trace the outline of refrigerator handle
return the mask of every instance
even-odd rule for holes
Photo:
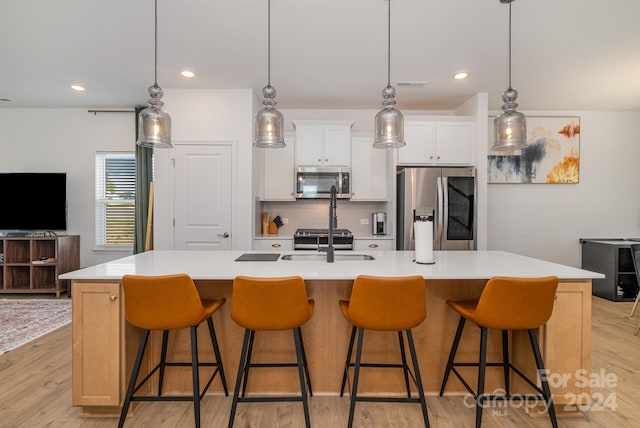
[[[446,178],[437,177],[436,183],[437,191],[437,199],[435,216],[436,218],[434,235],[435,237],[435,249],[440,250],[443,239],[443,235],[446,229],[445,221],[446,221],[445,211],[447,206],[446,199],[446,193],[444,190],[444,186],[446,186]]]

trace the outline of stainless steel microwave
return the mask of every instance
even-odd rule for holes
[[[351,172],[349,168],[327,167],[298,167],[295,171],[295,188],[296,198],[309,198],[314,199],[325,198],[329,198],[332,186],[336,186],[336,198],[349,199],[351,196],[350,180]]]

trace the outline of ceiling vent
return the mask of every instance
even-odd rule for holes
[[[426,86],[427,82],[417,81],[398,81],[397,84],[398,87],[403,87],[420,88]]]

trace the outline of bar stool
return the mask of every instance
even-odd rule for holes
[[[307,297],[304,280],[298,276],[274,278],[260,278],[239,276],[234,279],[231,306],[231,318],[245,330],[243,343],[237,375],[229,421],[229,428],[233,426],[238,402],[277,402],[302,401],[306,427],[310,427],[310,423],[305,378],[309,389],[309,395],[313,394],[300,327],[311,318],[315,303]],[[250,367],[297,367],[300,383],[301,395],[280,397],[245,397],[246,386]],[[296,355],[296,363],[251,363],[255,331],[281,331],[290,329],[293,331]]]
[[[426,401],[411,329],[422,323],[426,318],[425,281],[422,276],[392,277],[380,277],[361,275],[355,279],[349,301],[340,300],[339,304],[343,315],[353,326],[346,359],[340,395],[343,395],[350,367],[355,367],[352,390],[350,396],[350,406],[348,427],[352,427],[356,402],[393,402],[420,403],[425,426],[429,427]],[[372,367],[403,368],[407,394],[407,398],[397,397],[365,397],[356,395],[361,367]],[[402,364],[361,363],[364,330],[387,331],[397,331]],[[418,398],[412,398],[409,382],[410,371],[406,359],[403,337],[403,330],[406,335],[414,370],[412,376],[418,391]],[[351,363],[352,354],[356,332],[358,330],[358,340],[355,363]]]
[[[539,278],[521,278],[495,277],[489,280],[477,301],[446,301],[447,305],[460,314],[460,319],[455,337],[450,352],[439,395],[442,396],[451,372],[455,374],[467,390],[476,400],[476,427],[480,428],[482,420],[483,402],[494,398],[508,400],[519,398],[510,394],[509,369],[515,372],[541,395],[527,395],[527,398],[545,400],[552,426],[557,428],[557,421],[549,386],[545,375],[540,376],[542,389],[509,362],[508,331],[527,330],[536,364],[539,373],[544,373],[544,366],[535,330],[548,321],[552,313],[558,280],[555,276]],[[466,319],[480,327],[480,344],[479,363],[458,363],[454,362]],[[503,366],[506,395],[494,396],[484,394],[485,370],[487,366]],[[486,362],[487,332],[489,328],[502,330],[503,362]],[[458,366],[478,367],[478,378],[477,393],[473,391],[457,370]]]
[[[194,408],[195,426],[200,428],[200,402],[217,374],[219,373],[224,391],[228,397],[227,386],[223,366],[211,316],[226,302],[225,298],[214,300],[201,300],[195,285],[190,277],[184,273],[175,275],[153,276],[124,275],[122,282],[125,298],[125,316],[129,322],[143,331],[122,409],[118,426],[123,427],[131,401],[193,401]],[[166,396],[162,394],[165,368],[169,366],[192,366],[193,395]],[[190,328],[192,362],[166,362],[168,336],[169,330],[179,330],[177,329]],[[142,360],[151,330],[163,330],[160,362],[136,385]],[[216,360],[215,362],[200,362],[198,358],[197,327],[206,320]],[[134,395],[145,382],[159,369],[159,378],[157,396]],[[201,393],[199,383],[199,367],[216,367]]]

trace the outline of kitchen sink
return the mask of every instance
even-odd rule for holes
[[[282,260],[301,261],[326,261],[326,253],[304,253],[302,254],[286,254],[281,257]],[[359,261],[376,260],[373,256],[365,254],[354,254],[334,253],[334,261]]]

